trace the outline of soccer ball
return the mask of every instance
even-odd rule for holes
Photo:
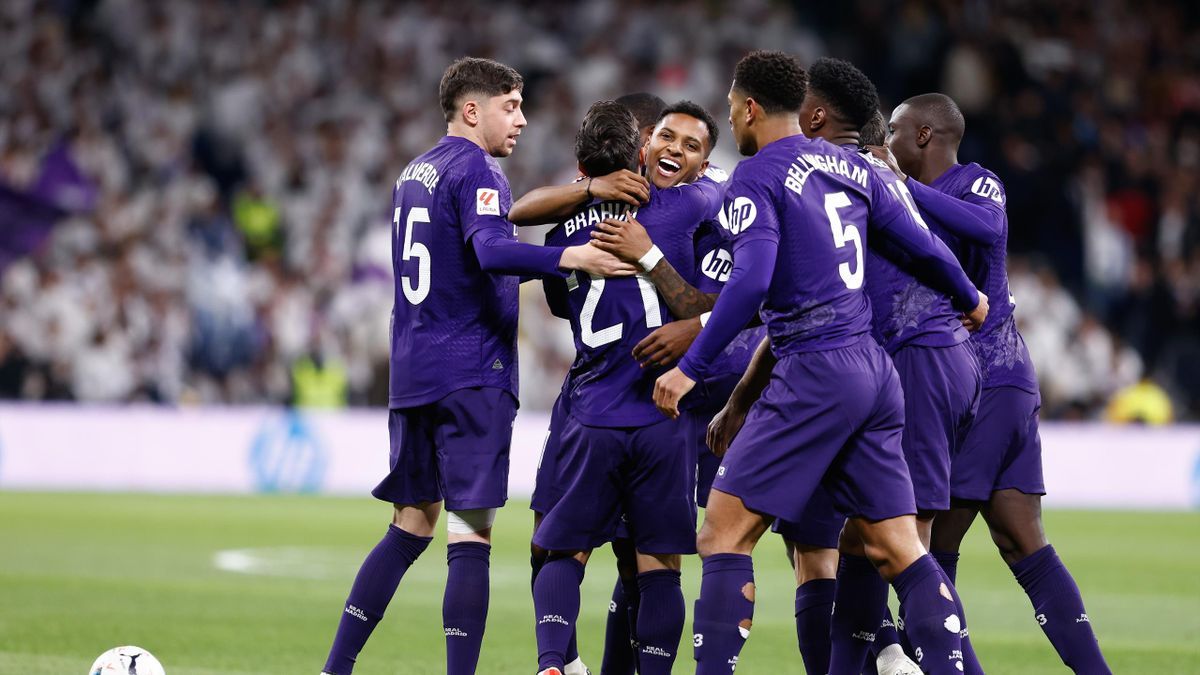
[[[114,648],[104,653],[96,659],[88,673],[92,675],[165,675],[165,670],[158,660],[146,650],[135,646],[124,646]]]

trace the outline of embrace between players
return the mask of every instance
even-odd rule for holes
[[[786,53],[759,51],[738,62],[728,99],[733,137],[744,159],[728,178],[706,160],[720,133],[710,114],[689,101],[667,106],[651,95],[633,95],[591,106],[575,140],[581,178],[569,185],[540,188],[514,203],[496,158],[510,155],[524,126],[520,74],[492,60],[463,58],[448,67],[438,92],[449,131],[431,150],[407,165],[392,193],[394,276],[390,400],[391,470],[372,493],[395,506],[392,525],[364,562],[350,590],[324,673],[347,675],[406,571],[427,546],[445,502],[449,546],[443,613],[448,674],[476,673],[487,616],[491,530],[496,510],[507,500],[509,445],[517,404],[517,286],[522,279],[541,279],[551,312],[570,321],[578,352],[554,408],[534,490],[533,586],[539,675],[585,674],[575,637],[584,567],[593,548],[612,542],[619,566],[601,674],[672,673],[685,621],[680,557],[699,552],[704,575],[693,615],[695,673],[731,673],[751,629],[755,595],[751,551],[769,527],[783,536],[796,567],[796,634],[807,673],[982,673],[954,585],[959,545],[978,512],[1033,605],[1038,622],[1066,664],[1079,673],[1108,673],[1077,588],[1042,532],[1038,388],[1029,357],[1015,324],[1005,269],[1007,229],[1003,183],[985,168],[956,162],[965,123],[954,102],[939,93],[913,97],[883,121],[873,83],[844,60],[820,59],[806,72]],[[514,224],[557,223],[542,247],[517,241]],[[887,608],[889,582],[900,600],[900,618]],[[697,502],[707,510],[696,534]]]

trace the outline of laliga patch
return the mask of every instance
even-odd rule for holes
[[[500,215],[500,201],[497,189],[483,188],[477,189],[477,215]]]
[[[955,634],[959,634],[961,630],[961,622],[957,614],[950,614],[944,621],[944,626],[947,631]]]

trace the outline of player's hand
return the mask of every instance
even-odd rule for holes
[[[695,382],[681,371],[677,366],[655,380],[654,401],[657,408],[665,415],[671,419],[677,419],[680,413],[678,407],[679,401],[695,386]]]
[[[638,343],[633,349],[632,354],[640,363],[642,367],[665,366],[672,365],[679,360],[691,345],[700,331],[701,327],[699,317],[670,322],[658,328]]]
[[[876,158],[884,162],[889,168],[901,181],[906,181],[908,177],[899,167],[897,162],[887,146],[866,146],[866,149]]]
[[[727,403],[713,418],[707,428],[706,441],[708,448],[718,457],[723,457],[727,451],[731,443],[744,424],[746,413],[738,407]]]
[[[630,216],[625,220],[607,219],[596,225],[591,234],[593,244],[631,264],[635,264],[651,250],[653,243],[644,227],[634,217]]]
[[[972,332],[978,331],[982,326],[987,316],[989,309],[988,298],[982,291],[978,291],[979,302],[975,309],[969,313],[962,315],[961,319],[962,325]]]
[[[559,268],[577,270],[604,277],[634,276],[639,270],[636,266],[622,261],[615,256],[589,243],[575,246],[567,247],[560,258]]]
[[[591,194],[596,198],[606,201],[619,201],[636,207],[649,201],[649,183],[646,178],[630,170],[623,169],[606,175],[593,178],[590,187]]]

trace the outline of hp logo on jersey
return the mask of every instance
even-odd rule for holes
[[[727,209],[720,210],[719,221],[725,229],[736,235],[747,229],[754,221],[757,215],[756,205],[747,197],[736,197]]]
[[[971,191],[975,194],[990,199],[1000,205],[1004,205],[1004,196],[1001,188],[997,181],[990,177],[986,176],[981,176],[972,184]]]
[[[702,261],[701,269],[704,275],[720,283],[724,283],[728,280],[733,264],[732,257],[729,251],[722,248],[716,248],[705,255]]]

